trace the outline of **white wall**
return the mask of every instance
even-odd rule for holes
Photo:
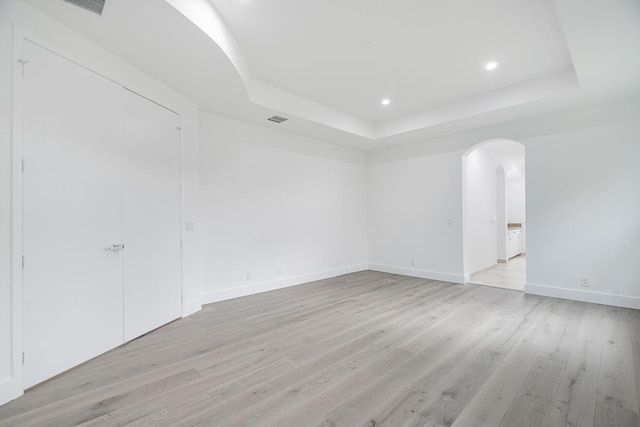
[[[523,251],[526,252],[526,205],[525,194],[526,178],[523,174],[511,179],[507,179],[506,188],[507,216],[507,223],[518,223],[522,224],[521,241],[522,241]]]
[[[183,147],[182,169],[184,177],[184,197],[183,206],[184,220],[197,222],[198,192],[198,109],[197,105],[124,62],[98,46],[89,42],[23,2],[11,0],[1,0],[0,5],[0,237],[0,404],[22,393],[20,352],[21,353],[20,304],[11,304],[11,298],[19,297],[19,291],[13,294],[10,277],[12,262],[17,265],[21,254],[15,253],[13,258],[9,250],[11,229],[17,229],[11,224],[12,201],[10,193],[14,184],[11,180],[11,149],[14,117],[12,105],[13,85],[12,76],[15,62],[13,57],[14,39],[14,26],[18,36],[23,34],[59,53],[179,113],[181,117]],[[197,254],[198,237],[195,232],[184,232],[183,253],[183,285],[184,301],[183,312],[187,314],[200,308],[199,270]]]
[[[507,236],[507,196],[506,179],[504,167],[501,165],[497,167],[495,182],[496,191],[495,195],[496,209],[496,256],[498,260],[507,260]]]
[[[203,300],[211,302],[366,269],[366,156],[362,153],[299,136],[201,113],[200,173]]]
[[[640,123],[636,120],[526,140],[527,162],[527,219],[528,223],[527,292],[630,307],[640,308]],[[586,276],[592,279],[591,288],[580,287],[580,276]]]
[[[507,215],[507,222],[512,223],[526,223],[526,217],[525,186],[526,179],[523,177],[516,179],[507,179],[506,187]]]
[[[483,141],[498,137],[519,141],[526,147],[526,180],[512,186],[526,184],[526,209],[523,217],[527,222],[527,292],[615,305],[640,308],[640,221],[640,197],[638,193],[640,148],[640,97],[636,96],[583,108],[485,128],[470,132],[386,149],[369,154],[369,244],[371,265],[386,264],[389,270],[411,275],[422,272],[407,265],[414,254],[424,251],[430,262],[438,261],[442,272],[462,274],[462,234],[447,236],[442,221],[445,210],[456,210],[456,198],[462,199],[462,186],[456,174],[462,175],[462,162],[455,164],[465,151]],[[582,274],[594,280],[591,288],[581,288],[579,282]],[[462,214],[453,217],[453,229],[462,227]],[[429,203],[419,198],[425,191]],[[430,219],[425,227],[424,216]]]
[[[463,165],[465,188],[463,193],[464,203],[464,254],[465,274],[471,274],[497,263],[497,249],[496,172],[499,162],[488,145],[483,145],[474,150],[465,157]]]
[[[455,151],[441,154],[404,159],[386,158],[382,155],[372,156],[369,168],[368,203],[369,221],[369,260],[371,269],[455,282],[463,282],[461,217],[462,213],[462,176],[461,172],[462,152]]]

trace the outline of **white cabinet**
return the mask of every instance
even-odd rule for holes
[[[511,229],[507,231],[507,242],[506,246],[507,252],[507,258],[511,258],[520,254],[523,252],[522,235],[522,230],[519,228],[515,229]]]

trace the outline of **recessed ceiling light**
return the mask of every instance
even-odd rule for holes
[[[390,104],[390,100],[388,99],[383,99],[381,103],[382,103],[382,105],[386,106]]]
[[[485,66],[485,69],[490,71],[496,69],[498,65],[498,63],[494,61],[490,61],[492,62],[488,62]]]

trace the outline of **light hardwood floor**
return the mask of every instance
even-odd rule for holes
[[[458,285],[368,271],[209,305],[193,316],[175,322],[116,349],[39,386],[0,409],[0,426],[98,426],[352,426],[637,426],[640,371],[640,316],[638,311],[528,295],[507,290],[474,285]]]

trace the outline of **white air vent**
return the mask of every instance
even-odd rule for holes
[[[279,116],[273,116],[269,118],[268,119],[268,120],[276,123],[281,123],[288,120],[289,119]]]
[[[63,0],[66,2],[77,6],[95,13],[99,15],[102,15],[103,10],[106,0]]]

